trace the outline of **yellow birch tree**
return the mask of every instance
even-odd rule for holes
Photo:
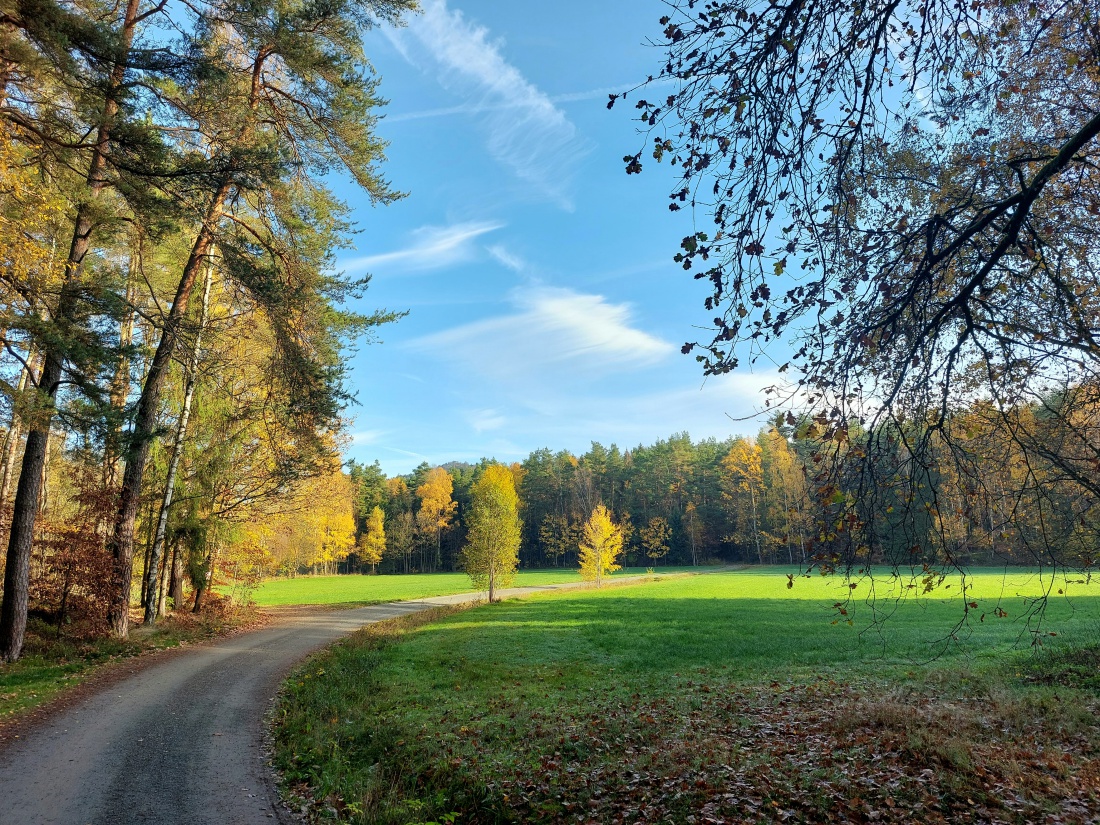
[[[610,514],[604,505],[600,504],[593,511],[591,516],[584,526],[579,549],[580,572],[583,579],[587,581],[594,581],[597,587],[601,587],[603,576],[621,568],[615,561],[623,548],[623,538],[622,529],[613,522]]]
[[[361,561],[368,563],[372,566],[372,572],[376,572],[377,564],[382,560],[386,547],[386,537],[384,525],[384,514],[380,506],[376,505],[372,510],[367,522],[366,531],[360,540],[358,551]]]
[[[467,523],[468,531],[467,543],[463,552],[463,566],[476,587],[488,590],[489,601],[494,602],[497,588],[508,586],[514,578],[519,560],[518,553],[521,536],[521,522],[518,514],[519,502],[512,471],[503,465],[489,464],[471,488],[472,499],[470,513]]]
[[[436,567],[441,566],[441,535],[443,530],[450,526],[452,517],[458,505],[452,498],[453,490],[453,481],[451,475],[444,468],[438,467],[428,472],[423,483],[416,490],[421,502],[417,517],[420,528],[425,531],[434,531],[436,540]]]

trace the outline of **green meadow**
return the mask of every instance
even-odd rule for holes
[[[1037,572],[986,571],[945,580],[927,594],[924,579],[799,578],[795,570],[764,569],[686,577],[593,590],[550,593],[469,609],[448,609],[368,628],[312,660],[287,683],[277,718],[277,758],[289,785],[330,815],[356,822],[596,822],[679,821],[710,811],[711,821],[821,821],[837,811],[853,821],[902,821],[923,810],[930,821],[1035,821],[1062,805],[1098,805],[1097,666],[1100,662],[1100,583],[1049,577]]]
[[[305,576],[269,579],[250,593],[251,599],[260,607],[299,605],[339,605],[354,606],[466,593],[473,590],[470,579],[465,573],[435,573],[434,574]],[[576,582],[582,581],[576,569],[519,571],[513,586],[524,587]],[[625,568],[613,574],[618,577],[645,574],[646,568]],[[657,569],[660,573],[697,571],[702,568],[673,567]],[[227,586],[225,592],[233,592]]]

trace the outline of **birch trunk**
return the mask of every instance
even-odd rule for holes
[[[180,327],[188,307],[200,270],[206,267],[215,236],[215,230],[232,185],[225,180],[212,195],[205,217],[181,276],[173,302],[165,321],[162,335],[150,365],[137,406],[113,531],[108,541],[114,568],[112,600],[108,610],[108,620],[115,637],[126,638],[130,624],[128,614],[132,587],[134,531],[144,471],[156,426],[156,415],[164,382],[179,339]]]
[[[159,579],[157,574],[162,550],[164,545],[169,514],[174,494],[174,485],[187,428],[196,385],[196,377],[202,338],[208,318],[213,267],[207,266],[205,271],[203,295],[199,325],[196,332],[188,368],[184,399],[176,436],[169,462],[165,492],[163,496],[149,563],[151,574],[149,579],[151,591],[146,601],[144,624],[153,625],[158,614],[159,601],[156,586]]]

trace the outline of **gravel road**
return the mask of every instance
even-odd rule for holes
[[[129,825],[136,822],[163,825],[240,825],[292,821],[279,804],[263,751],[264,717],[286,671],[309,654],[366,624],[436,606],[477,600],[482,594],[465,594],[344,610],[302,611],[281,615],[268,627],[172,655],[58,713],[0,751],[0,825]],[[573,586],[510,589],[500,594],[505,597]]]

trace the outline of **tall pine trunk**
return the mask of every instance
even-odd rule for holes
[[[151,591],[146,601],[144,623],[151,626],[157,617],[159,604],[157,594],[158,570],[161,552],[165,542],[169,514],[173,498],[175,480],[189,421],[195,389],[202,337],[207,322],[213,269],[208,265],[205,271],[205,279],[199,325],[196,332],[187,372],[185,394],[176,436],[169,462],[166,485],[151,551],[149,566],[151,573],[149,579]]]
[[[41,409],[28,434],[16,493],[5,568],[4,599],[0,611],[0,661],[14,661],[21,655],[27,620],[30,557],[48,446],[49,431],[55,412],[55,399],[62,379],[65,359],[64,346],[51,342],[44,346],[42,371],[37,384]],[[70,249],[65,265],[63,281],[53,321],[62,330],[73,321],[77,307],[79,282],[82,276],[85,258],[90,250],[95,223],[96,204],[107,185],[107,157],[110,149],[111,131],[120,108],[119,103],[128,58],[138,18],[139,0],[128,0],[122,22],[119,51],[106,88],[106,95],[86,180],[87,196],[77,209]]]
[[[113,562],[113,578],[112,597],[108,612],[108,620],[115,637],[126,638],[129,626],[129,609],[132,585],[134,532],[145,466],[156,427],[156,416],[165,379],[179,339],[181,323],[186,313],[198,276],[205,266],[214,241],[215,231],[231,188],[230,181],[224,181],[212,195],[205,217],[182,273],[172,305],[164,322],[161,338],[149,367],[137,406],[125,467],[113,532],[107,543]]]
[[[129,308],[120,323],[118,336],[120,355],[110,386],[110,408],[113,417],[109,418],[104,451],[104,487],[111,491],[117,486],[121,460],[122,428],[130,385],[130,359],[126,352],[133,342],[136,313],[135,309],[137,269],[140,265],[142,240],[138,237],[132,250],[126,288],[126,304]]]

